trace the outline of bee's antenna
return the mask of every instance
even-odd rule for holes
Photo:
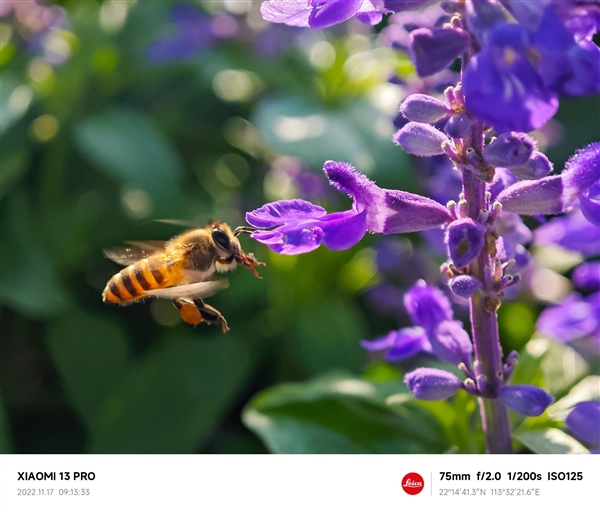
[[[237,237],[242,233],[251,233],[258,229],[254,227],[244,226],[238,226],[233,232],[235,237]]]

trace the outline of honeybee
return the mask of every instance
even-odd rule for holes
[[[127,305],[149,297],[154,297],[171,299],[185,322],[193,325],[218,323],[224,332],[230,331],[226,321],[220,312],[203,301],[207,297],[226,287],[227,280],[209,281],[215,273],[222,273],[232,270],[239,264],[249,268],[257,278],[261,279],[255,267],[266,265],[256,260],[253,254],[245,254],[242,250],[238,238],[241,233],[250,233],[253,229],[249,227],[239,227],[233,230],[225,223],[218,221],[207,224],[204,228],[189,230],[165,243],[152,241],[136,244],[137,248],[125,248],[105,250],[105,255],[117,263],[127,266],[109,280],[103,292],[102,297],[104,302]]]

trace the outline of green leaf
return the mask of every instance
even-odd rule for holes
[[[545,387],[552,394],[556,396],[562,395],[576,383],[589,373],[589,367],[585,360],[572,348],[568,345],[550,341],[546,341],[547,345],[546,356],[541,363],[541,369],[544,375]]]
[[[555,428],[545,428],[541,429],[529,430],[518,429],[513,432],[513,438],[520,442],[536,454],[589,454],[589,452],[585,447],[572,437],[559,429]]]
[[[89,451],[93,453],[190,453],[198,449],[218,423],[246,381],[252,364],[251,349],[248,344],[232,334],[208,334],[208,329],[190,330],[187,326],[178,331],[174,329],[147,354],[142,361],[136,363],[122,384],[109,395],[102,405],[91,427]]]
[[[68,305],[68,299],[66,291],[59,279],[54,262],[43,242],[39,225],[35,220],[32,205],[20,188],[4,200],[8,207],[6,217],[12,220],[10,224],[0,232],[0,259],[2,263],[0,270],[0,300],[30,317],[43,318],[52,316]]]
[[[596,400],[600,402],[600,376],[593,375],[585,378],[571,389],[568,394],[549,407],[548,414],[552,419],[559,420],[564,420],[572,409],[580,402]]]
[[[65,316],[51,322],[48,327],[46,343],[50,354],[59,372],[63,386],[77,410],[88,424],[92,421],[99,407],[114,387],[122,379],[124,371],[128,368],[127,341],[121,327],[108,319],[72,309]]]
[[[127,110],[111,110],[99,115],[89,118],[76,127],[75,138],[76,143],[83,156],[110,177],[117,180],[121,185],[144,191],[149,194],[152,205],[152,214],[156,216],[173,216],[173,208],[180,200],[179,181],[183,174],[183,166],[178,154],[170,142],[155,127],[152,120],[139,113]]]
[[[390,391],[388,383],[380,384],[337,373],[305,383],[283,384],[260,393],[247,406],[242,415],[244,423],[260,437],[272,453],[432,453],[443,452],[449,445],[445,439],[444,431],[433,415],[421,408],[409,403],[398,405],[392,410],[384,402]],[[399,382],[396,389],[402,389]]]

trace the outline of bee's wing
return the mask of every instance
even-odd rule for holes
[[[127,266],[147,257],[159,250],[165,249],[164,248],[165,241],[126,241],[132,247],[121,247],[107,248],[103,250],[105,256],[120,265]]]
[[[169,299],[176,299],[184,297],[189,298],[203,298],[208,297],[229,286],[229,281],[225,279],[223,280],[211,281],[195,283],[156,290],[147,291],[146,294],[148,296]]]

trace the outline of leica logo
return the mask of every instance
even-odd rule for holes
[[[417,473],[413,472],[406,474],[402,480],[402,488],[406,493],[411,495],[415,495],[421,492],[424,486],[424,481],[421,475]]]

